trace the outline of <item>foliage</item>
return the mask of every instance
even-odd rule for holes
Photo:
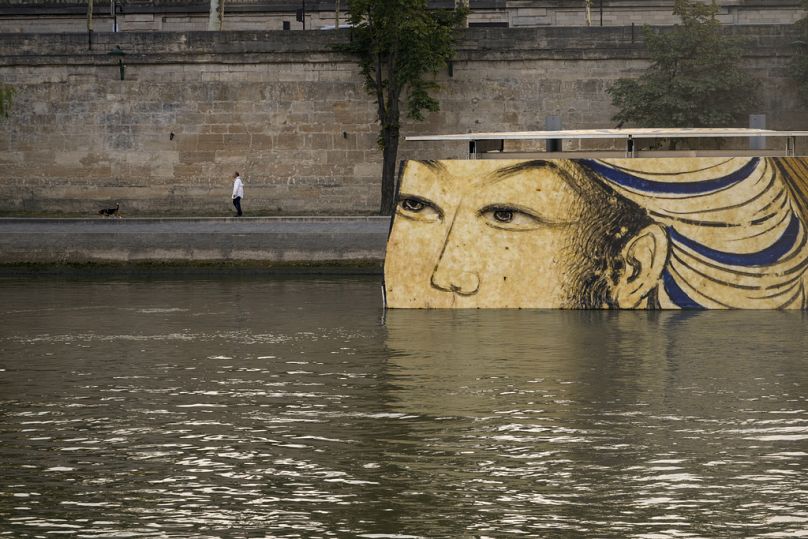
[[[800,94],[805,104],[808,105],[808,13],[796,23],[799,33],[798,39],[794,42],[795,52],[791,66],[791,74],[794,80],[797,82]],[[808,11],[808,0],[803,0],[803,5],[807,13]]]
[[[396,160],[398,147],[402,102],[408,119],[423,120],[425,111],[439,111],[439,102],[430,94],[440,87],[432,76],[453,57],[456,40],[456,30],[467,13],[463,7],[452,10],[428,10],[426,0],[351,0],[349,4],[349,21],[352,26],[350,43],[339,47],[342,51],[356,54],[367,92],[375,98],[380,129],[379,143],[384,155],[382,182],[382,214],[392,209],[395,186]]]
[[[0,84],[0,117],[8,117],[9,110],[10,110],[14,94],[14,90],[12,87]]]
[[[614,105],[620,109],[614,120],[644,127],[715,127],[726,126],[743,121],[745,117],[757,104],[757,81],[739,66],[741,54],[734,41],[722,35],[719,21],[715,18],[718,8],[713,0],[711,4],[703,4],[696,0],[675,0],[674,14],[682,20],[669,31],[655,32],[647,26],[643,29],[646,45],[653,63],[638,79],[619,79],[608,91]]]

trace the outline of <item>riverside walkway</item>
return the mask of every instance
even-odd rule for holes
[[[381,271],[390,219],[386,217],[345,216],[341,217],[165,218],[0,218],[0,266],[97,264],[102,265],[189,265],[212,266],[234,265],[283,268],[356,268],[365,271]]]

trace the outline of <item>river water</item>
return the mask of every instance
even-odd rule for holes
[[[0,278],[0,535],[14,537],[565,537],[808,537],[808,316],[799,312],[713,312],[383,311],[379,277],[252,277],[192,278]]]

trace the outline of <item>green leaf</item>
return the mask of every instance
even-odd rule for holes
[[[449,62],[455,53],[456,30],[468,12],[462,8],[451,10],[428,10],[426,0],[352,0],[349,5],[349,19],[353,27],[351,31],[351,42],[337,48],[356,56],[368,92],[378,100],[381,94],[384,101],[378,110],[397,112],[402,109],[406,111],[406,116],[415,120],[423,120],[425,112],[438,110],[439,103],[429,94],[439,88],[432,78],[435,73]],[[400,117],[383,117],[380,113],[379,120],[382,127],[398,124]],[[390,102],[402,100],[402,104]]]
[[[13,97],[15,92],[13,88],[9,86],[0,84],[0,117],[8,117],[11,106],[13,101]]]
[[[806,11],[805,16],[796,22],[795,26],[797,30],[797,38],[793,44],[794,53],[791,60],[790,75],[797,85],[799,93],[804,103],[808,106],[808,0],[803,0],[803,6]]]
[[[424,119],[425,113],[439,110],[439,102],[432,96],[439,87],[433,76],[454,57],[458,28],[468,12],[465,8],[450,10],[429,10],[426,0],[350,0],[348,19],[352,25],[350,42],[336,48],[356,57],[366,90],[376,100],[378,121],[380,126],[379,145],[383,151],[382,197],[381,212],[388,215],[392,208],[401,111],[410,119],[419,121]]]
[[[619,112],[614,116],[613,120],[634,124],[641,127],[722,127],[745,122],[745,118],[758,104],[757,90],[758,82],[740,66],[741,57],[737,43],[722,34],[720,24],[716,17],[718,8],[715,2],[704,4],[696,0],[676,0],[673,13],[679,17],[681,22],[666,30],[654,30],[649,27],[643,29],[645,44],[651,60],[649,68],[637,79],[619,79],[607,90]]]

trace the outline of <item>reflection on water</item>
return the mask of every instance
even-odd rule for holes
[[[808,534],[808,413],[805,314],[762,312],[644,313],[502,311],[382,311],[378,278],[270,278],[265,279],[60,281],[44,279],[0,280],[0,532],[13,537],[51,536],[52,531],[76,537],[428,536],[791,537]]]

